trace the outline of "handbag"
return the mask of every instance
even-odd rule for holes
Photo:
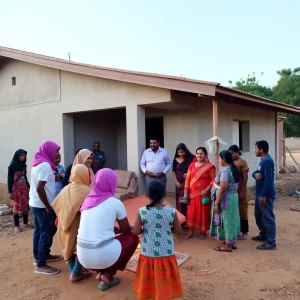
[[[206,196],[207,197],[202,197],[202,204],[205,205],[209,204],[211,200],[210,198]]]
[[[190,202],[190,198],[189,197],[186,199],[183,197],[179,197],[179,202],[182,204],[188,205]]]
[[[219,228],[222,228],[223,226],[222,220],[222,216],[220,212],[216,213],[215,211],[213,214],[213,219],[212,221],[213,225],[214,225]]]

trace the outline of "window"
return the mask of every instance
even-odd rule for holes
[[[232,137],[233,144],[234,144],[238,145],[240,149],[244,152],[250,152],[250,122],[248,121],[238,121],[234,120],[233,123],[233,139]]]
[[[16,77],[12,77],[12,86],[15,86],[16,84]]]

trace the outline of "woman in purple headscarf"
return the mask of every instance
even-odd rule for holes
[[[85,200],[81,208],[81,219],[77,239],[77,255],[80,262],[85,268],[98,271],[97,278],[100,282],[98,286],[100,290],[106,290],[120,283],[120,279],[114,276],[118,270],[123,271],[136,249],[139,241],[138,237],[131,232],[132,228],[128,222],[126,210],[122,202],[114,197],[116,191],[118,180],[117,174],[113,170],[105,168],[98,171],[95,177],[95,186]],[[118,222],[119,228],[114,227],[116,221]],[[122,233],[116,236],[115,233]]]
[[[55,159],[59,157],[60,146],[51,141],[45,141],[40,147],[38,151],[34,156],[31,172],[30,197],[29,205],[32,212],[35,226],[33,240],[34,265],[36,266],[35,274],[53,275],[59,273],[59,269],[54,268],[47,265],[47,262],[56,261],[62,259],[62,257],[58,255],[50,255],[50,249],[52,245],[53,237],[57,230],[54,223],[56,218],[56,216],[52,208],[52,203],[56,196],[56,190],[55,179],[53,171],[56,167],[54,163]]]

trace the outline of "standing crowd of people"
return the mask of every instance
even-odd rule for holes
[[[65,170],[61,163],[60,146],[51,141],[44,142],[34,156],[31,168],[31,179],[29,184],[26,164],[27,152],[22,149],[17,150],[8,168],[8,191],[13,203],[13,213],[15,232],[21,232],[19,217],[23,217],[24,227],[33,227],[28,222],[29,209],[33,214],[34,226],[33,243],[33,262],[36,274],[55,275],[61,271],[57,268],[48,265],[52,262],[64,259],[70,271],[70,282],[76,282],[90,277],[95,270],[99,289],[104,291],[119,284],[120,280],[116,275],[117,271],[123,271],[140,243],[141,250],[133,289],[139,299],[170,299],[183,296],[182,286],[174,248],[173,233],[181,233],[183,229],[187,229],[186,239],[192,238],[197,230],[204,238],[208,233],[212,237],[216,237],[221,243],[213,250],[227,252],[237,249],[236,241],[248,239],[247,183],[249,169],[246,161],[241,158],[241,152],[238,146],[234,145],[219,154],[219,162],[223,170],[217,175],[215,165],[210,163],[206,147],[199,147],[193,155],[182,142],[177,146],[173,161],[169,158],[168,150],[161,148],[159,139],[153,137],[150,141],[150,148],[145,150],[140,162],[141,171],[145,174],[149,204],[138,210],[134,226],[130,225],[124,204],[114,197],[117,188],[118,178],[114,171],[105,167],[105,153],[100,150],[100,143],[95,142],[93,151],[81,149],[75,152],[74,162]],[[266,141],[258,141],[255,145],[255,155],[261,158],[259,165],[252,175],[256,182],[255,218],[260,233],[253,240],[263,242],[257,248],[261,250],[276,250],[276,228],[273,207],[275,198],[274,175],[274,163],[268,152],[270,147]],[[172,169],[175,185],[177,210],[186,216],[186,224],[181,226],[175,208],[163,204],[166,193],[167,173]],[[51,253],[53,238],[56,233],[62,255],[55,255]]]

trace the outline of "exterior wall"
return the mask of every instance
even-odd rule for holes
[[[157,103],[170,102],[171,100],[169,89],[167,90],[120,82],[88,76],[62,71],[61,74],[61,79],[62,85],[61,94],[63,106],[63,112],[66,113],[89,111],[113,108],[123,108],[130,104],[145,105],[151,103]]]
[[[164,135],[165,147],[169,152],[172,159],[177,145],[182,142],[186,144],[190,151],[195,152],[195,149],[200,146],[205,146],[205,142],[212,137],[212,101],[200,99],[198,104],[194,110],[178,111],[173,111],[146,109],[146,117],[164,116]],[[255,183],[250,174],[256,169],[259,159],[254,156],[254,145],[257,140],[263,139],[267,139],[270,145],[270,154],[275,158],[275,128],[274,123],[275,113],[261,109],[219,102],[219,137],[228,144],[220,150],[226,149],[233,143],[233,133],[232,124],[233,120],[237,119],[245,121],[250,121],[250,152],[243,153],[243,157],[248,163],[250,168],[249,177],[249,187]],[[174,192],[174,183],[171,172],[168,172],[167,192]],[[209,159],[213,162],[213,155],[210,153]]]
[[[285,139],[285,143],[287,147],[290,151],[300,151],[300,138],[298,137],[293,137],[291,138],[287,138]]]
[[[59,71],[45,68],[16,61],[10,61],[1,66],[0,73],[0,129],[1,143],[0,172],[0,183],[5,183],[0,185],[0,204],[7,195],[7,189],[6,185],[7,179],[7,168],[12,158],[15,151],[20,148],[27,150],[28,154],[27,162],[28,168],[28,175],[30,179],[30,167],[32,163],[34,153],[36,152],[40,144],[47,139],[52,140],[63,146],[61,105],[60,98]],[[16,77],[16,85],[12,87],[12,81],[11,77]]]

